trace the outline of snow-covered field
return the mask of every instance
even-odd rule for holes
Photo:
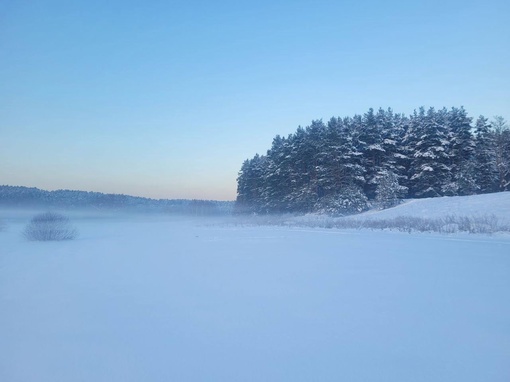
[[[26,242],[19,235],[34,211],[0,211],[8,225],[0,235],[0,381],[12,382],[105,381],[389,381],[477,381],[510,382],[510,235],[446,235],[254,226],[241,227],[212,219],[204,220],[147,215],[107,215],[68,213],[81,233],[77,240],[64,242]]]

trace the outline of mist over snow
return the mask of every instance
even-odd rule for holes
[[[480,381],[505,382],[510,379],[510,306],[507,302],[510,288],[510,235],[448,235],[314,228],[291,226],[243,225],[235,218],[214,216],[201,217],[154,213],[67,210],[67,215],[80,234],[75,240],[59,242],[26,242],[20,234],[38,209],[0,209],[0,219],[6,224],[0,234],[0,380],[29,382],[88,381],[397,381]],[[365,216],[455,213],[460,214],[493,213],[502,218],[508,214],[510,192],[469,197],[409,201],[397,207]]]

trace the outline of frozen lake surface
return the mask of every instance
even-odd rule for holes
[[[240,227],[212,219],[200,220],[155,216],[102,216],[70,214],[81,235],[77,240],[65,242],[25,242],[19,234],[32,214],[26,213],[7,218],[7,230],[0,233],[0,380],[12,382],[105,381],[407,381],[510,381],[510,236],[445,235],[253,226]]]

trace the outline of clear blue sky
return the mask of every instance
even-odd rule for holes
[[[468,1],[298,1],[126,1],[27,1],[3,0],[0,4],[0,184],[33,186],[46,189],[75,189],[128,194],[160,198],[194,198],[234,200],[236,193],[236,176],[243,160],[266,152],[275,134],[286,135],[313,120],[364,113],[368,108],[391,107],[397,112],[409,113],[420,106],[464,106],[471,117],[501,115],[508,119],[510,103],[510,0]]]

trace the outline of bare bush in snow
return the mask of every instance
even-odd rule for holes
[[[74,227],[66,216],[61,214],[50,212],[39,214],[34,216],[23,232],[23,236],[30,241],[58,241],[75,239],[78,235],[78,231]]]

